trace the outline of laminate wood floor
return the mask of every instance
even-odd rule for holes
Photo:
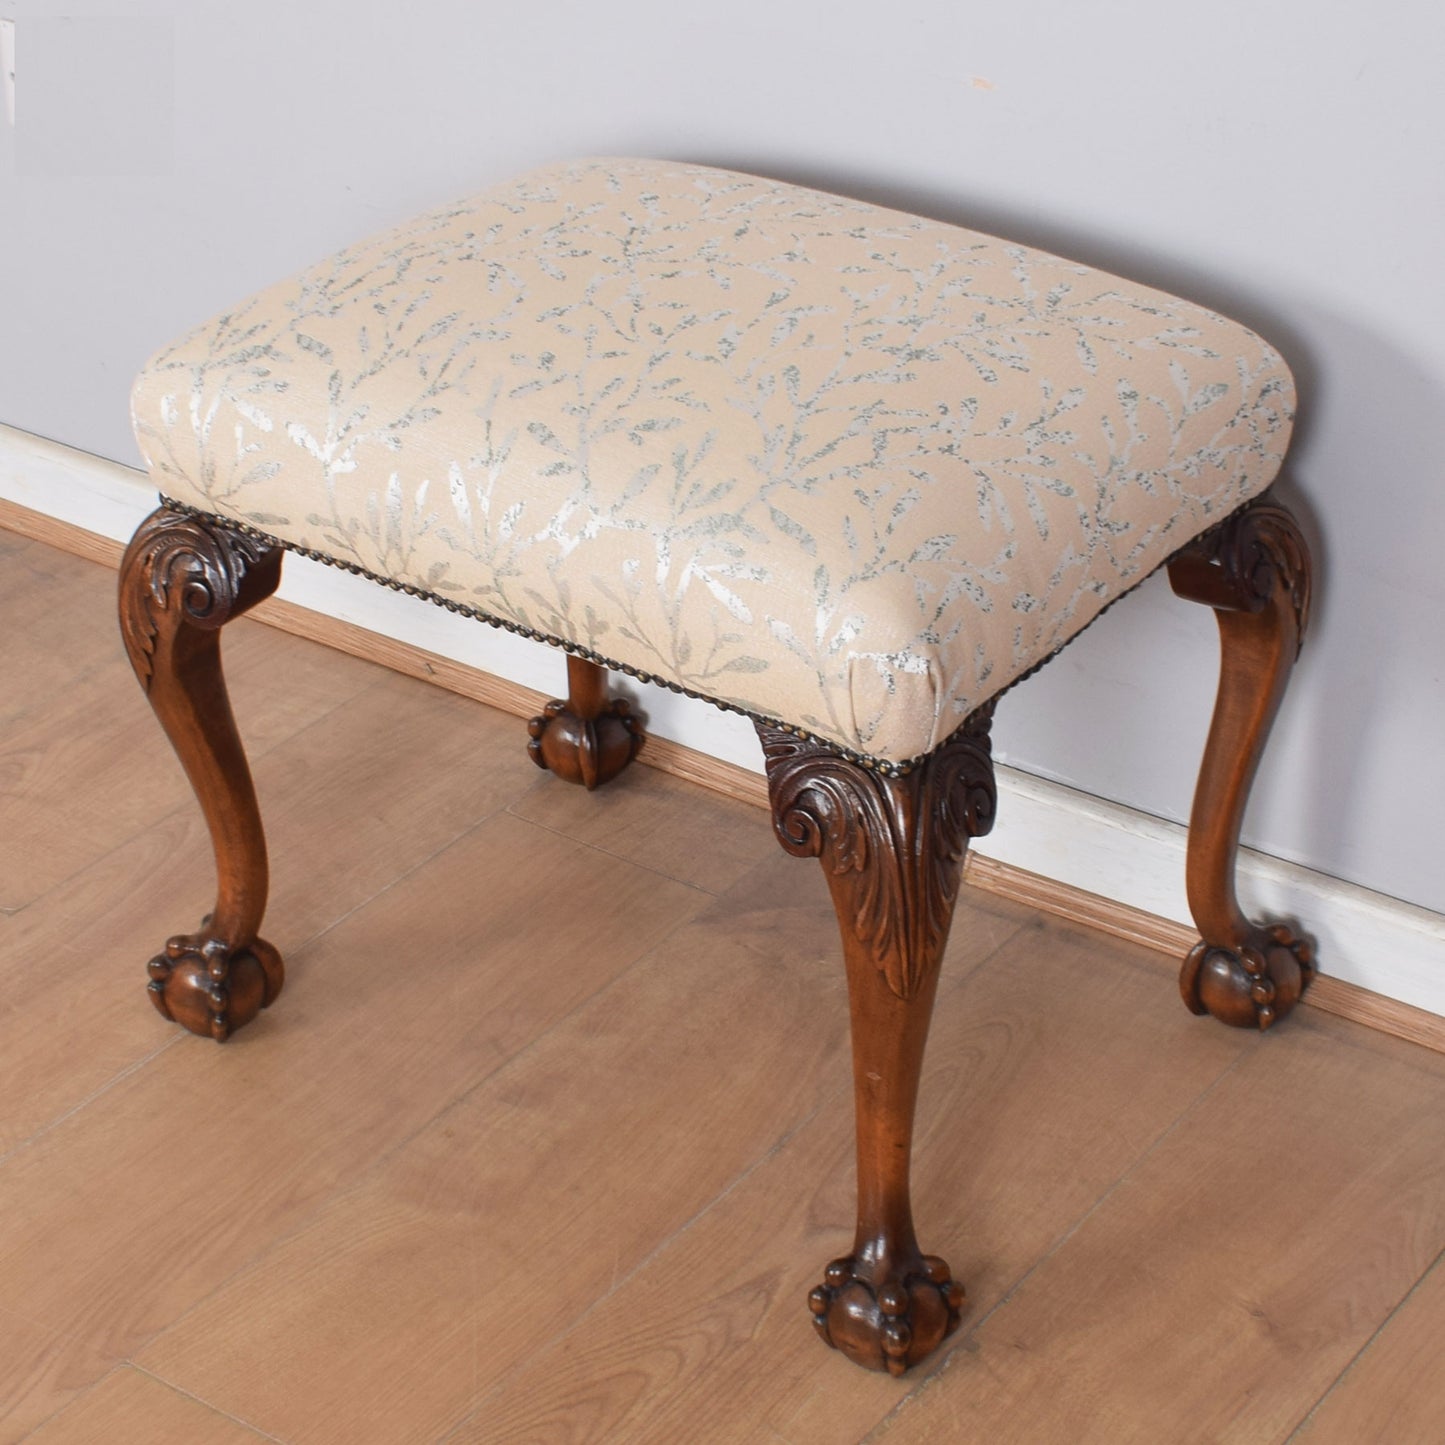
[[[926,1247],[949,1258],[970,1292],[963,1330],[903,1381],[858,1372],[813,1337],[804,1296],[851,1233],[851,1131],[845,989],[822,872],[781,854],[763,813],[641,767],[592,797],[536,771],[518,720],[246,620],[227,629],[227,659],[273,848],[269,935],[288,959],[280,1002],[224,1048],[166,1026],[144,999],[144,963],[168,933],[191,927],[212,901],[205,827],[118,647],[108,570],[0,532],[0,1441],[54,1445],[433,1442],[1202,1442],[1445,1443],[1445,1058],[1312,1010],[1262,1038],[1191,1017],[1179,1004],[1171,960],[965,889],[938,1001],[921,1106],[915,1202]]]

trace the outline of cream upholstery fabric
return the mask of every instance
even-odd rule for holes
[[[1294,389],[1281,357],[1249,331],[1197,306],[1031,249],[857,202],[720,170],[651,161],[598,159],[541,170],[368,240],[237,306],[152,359],[133,391],[137,436],[165,496],[417,588],[892,763],[934,748],[980,703],[1056,649],[1187,540],[1263,489],[1277,472],[1290,430]]]

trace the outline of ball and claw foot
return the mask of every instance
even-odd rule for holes
[[[831,1261],[825,1272],[825,1281],[810,1292],[809,1305],[815,1327],[823,1340],[863,1367],[900,1375],[927,1356],[942,1340],[957,1329],[965,1299],[964,1286],[952,1279],[948,1265],[938,1256],[923,1256],[920,1268],[908,1271],[902,1279],[890,1279],[878,1288],[859,1276],[853,1256]]]
[[[148,992],[159,1013],[194,1033],[223,1041],[271,1004],[280,993],[285,973],[276,948],[258,937],[247,947],[233,953],[224,941],[204,933],[168,938],[164,952],[150,961]]]
[[[1290,1012],[1316,974],[1313,949],[1308,940],[1296,937],[1285,925],[1276,923],[1255,929],[1237,951],[1200,941],[1185,959],[1180,978],[1181,993],[1187,1006],[1196,1014],[1208,1014],[1230,1025],[1266,1029]]]
[[[643,734],[625,699],[613,699],[593,718],[583,718],[571,710],[567,701],[557,699],[546,704],[542,715],[530,719],[528,751],[536,765],[570,782],[579,783],[590,791],[616,777],[630,763],[643,744]]]

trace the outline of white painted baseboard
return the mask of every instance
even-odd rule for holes
[[[1189,922],[1184,887],[1184,828],[1011,768],[999,769],[999,818],[993,834],[976,845],[980,854],[1176,922]],[[1321,967],[1331,976],[1445,1017],[1445,916],[1257,852],[1243,850],[1239,863],[1240,891],[1247,911],[1297,921],[1317,940]],[[563,663],[555,651],[384,589],[350,574],[294,557],[287,561],[280,595],[290,601],[550,694],[563,687]],[[155,504],[155,493],[145,474],[0,425],[0,498],[122,542]],[[648,720],[649,732],[754,772],[762,770],[751,722],[656,687],[625,687]]]
[[[998,820],[992,833],[976,845],[978,851],[997,860],[1182,924],[1190,922],[1184,887],[1185,828],[1011,768],[1000,770]],[[1238,863],[1238,887],[1245,911],[1255,916],[1297,921],[1316,941],[1320,966],[1330,976],[1445,1017],[1445,916],[1256,851],[1242,848]]]

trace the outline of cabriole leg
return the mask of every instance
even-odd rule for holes
[[[276,998],[283,982],[280,954],[257,935],[267,897],[268,877],[265,842],[250,773],[234,721],[221,667],[220,628],[276,590],[283,553],[250,536],[161,507],[143,522],[127,549],[120,571],[119,606],[121,628],[130,661],[195,790],[210,831],[218,874],[218,902],[197,932],[173,937],[149,966],[151,998],[160,1012],[193,1032],[223,1040]]]
[[[760,724],[775,830],[787,852],[822,860],[840,924],[849,983],[854,1069],[858,1188],[857,1226],[852,1252],[828,1265],[823,1283],[808,1297],[815,1324],[823,1339],[865,1367],[899,1374],[926,1356],[958,1325],[965,1292],[942,1259],[922,1253],[915,1234],[910,1200],[910,1158],[915,1106],[927,1031],[968,839],[988,831],[996,803],[988,733],[991,708],[974,715],[962,731],[901,778],[890,778],[845,759],[833,749]]]
[[[643,744],[644,736],[625,699],[610,698],[606,668],[571,654],[567,658],[568,698],[547,703],[543,714],[529,721],[529,754],[540,768],[592,790],[616,776],[630,763]]]
[[[1168,566],[1171,584],[1178,595],[1213,607],[1222,637],[1220,686],[1191,812],[1187,858],[1187,898],[1202,939],[1184,961],[1180,986],[1187,1006],[1233,1025],[1266,1028],[1290,1011],[1315,973],[1311,947],[1281,923],[1252,923],[1242,911],[1235,892],[1235,860],[1250,787],[1302,641],[1309,612],[1311,557],[1293,516],[1275,502],[1257,502],[1185,550]]]

